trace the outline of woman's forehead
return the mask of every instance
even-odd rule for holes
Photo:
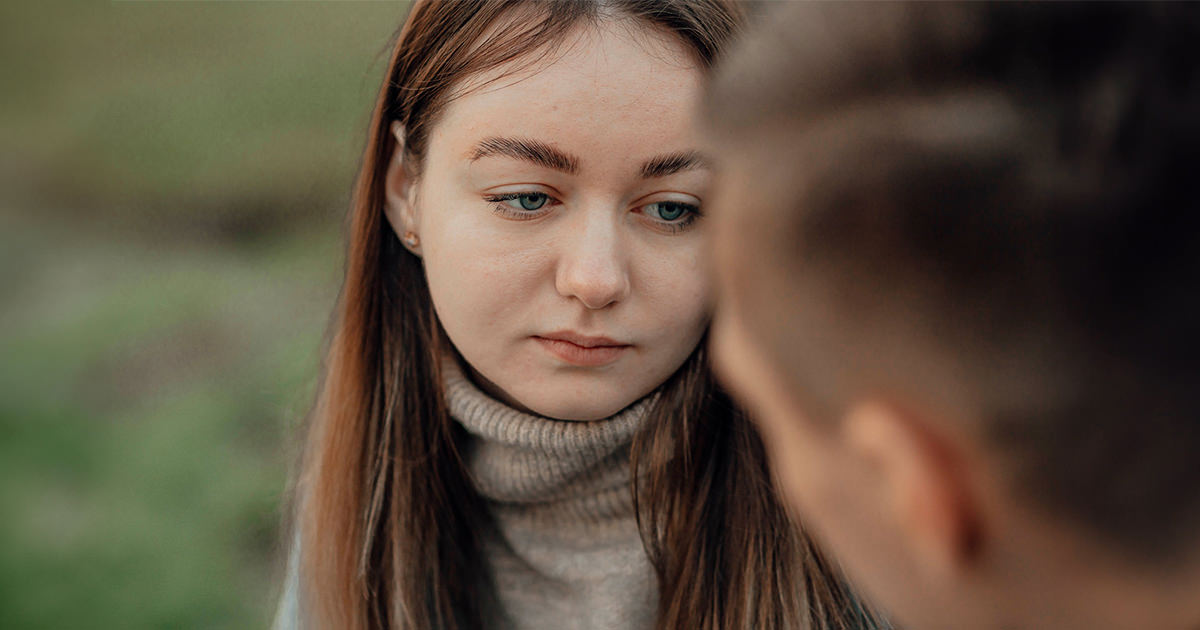
[[[438,146],[466,158],[480,139],[487,137],[522,137],[572,146],[576,153],[621,146],[655,145],[660,153],[668,143],[671,150],[694,149],[693,115],[704,75],[681,40],[651,28],[593,25],[568,35],[562,47],[535,63],[520,59],[493,71],[469,79],[455,91],[460,95],[450,101],[431,131],[431,153]]]
[[[658,65],[672,65],[685,70],[698,69],[701,65],[696,51],[680,35],[660,26],[631,15],[580,19],[565,31],[541,42],[527,52],[494,67],[464,75],[449,91],[451,101],[476,92],[484,92],[528,79],[553,66],[558,66],[561,72],[576,72],[582,75],[608,72],[614,66],[621,70],[637,70],[630,62],[656,61]],[[481,36],[473,48],[506,49],[510,43],[513,47],[528,47],[518,38],[527,37],[510,18],[500,20]]]

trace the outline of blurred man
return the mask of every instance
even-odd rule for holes
[[[1200,629],[1200,202],[1200,5],[799,4],[780,7],[727,61],[711,87],[707,111],[712,152],[726,159],[712,210],[722,302],[713,343],[725,378],[757,414],[785,494],[859,585],[904,628]]]

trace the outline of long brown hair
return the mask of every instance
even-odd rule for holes
[[[393,120],[404,125],[404,162],[418,172],[430,128],[454,87],[464,78],[553,46],[571,26],[608,15],[629,16],[678,35],[707,68],[744,20],[736,2],[712,0],[517,3],[500,0],[417,2],[399,33],[384,84],[376,102],[350,219],[346,276],[325,366],[324,382],[309,434],[298,490],[304,613],[320,627],[356,630],[399,628],[418,630],[479,628],[490,591],[479,532],[488,525],[487,509],[468,479],[460,454],[463,432],[448,415],[441,385],[440,358],[448,345],[434,311],[420,260],[405,250],[384,217],[384,175],[397,144],[389,129]],[[858,628],[858,607],[776,500],[761,443],[747,420],[712,382],[702,344],[665,384],[645,430],[633,442],[634,505],[660,589],[658,628]]]

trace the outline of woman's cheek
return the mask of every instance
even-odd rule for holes
[[[514,255],[511,245],[498,238],[495,230],[488,225],[497,220],[482,203],[472,204],[460,201],[451,208],[443,207],[434,209],[422,220],[423,238],[428,244],[425,263],[432,289],[473,310],[493,296],[511,289],[514,271],[519,271],[509,259]]]
[[[664,259],[660,251],[658,256],[648,257],[640,262],[645,298],[652,306],[657,326],[668,332],[675,329],[681,334],[705,328],[711,315],[714,296],[712,282],[704,266],[700,264],[701,246],[689,243]]]
[[[513,340],[540,332],[547,323],[535,321],[539,306],[548,303],[545,294],[553,284],[543,278],[546,261],[519,248],[504,250],[491,242],[466,243],[471,249],[442,261],[446,267],[447,277],[442,290],[447,308],[454,308],[455,312],[440,313],[449,333],[452,325],[461,340],[472,339],[476,352],[491,356],[504,354]],[[445,319],[455,320],[452,324]]]

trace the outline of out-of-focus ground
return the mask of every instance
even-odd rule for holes
[[[401,2],[66,3],[0,2],[0,628],[254,628],[267,626],[275,604],[281,567],[279,535],[287,477],[315,386],[325,330],[342,270],[342,223],[372,101],[387,60],[387,44],[405,10]]]

